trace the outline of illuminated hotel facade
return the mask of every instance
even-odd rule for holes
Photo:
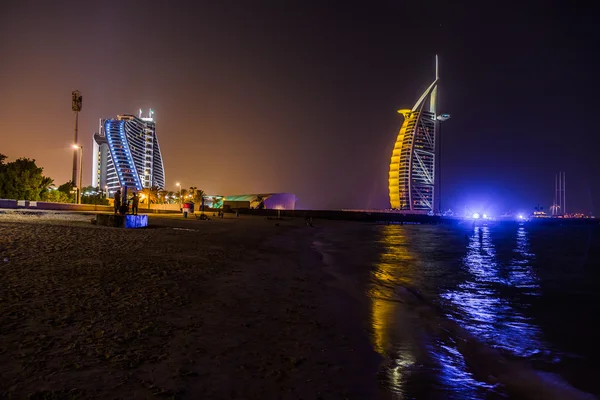
[[[151,109],[148,117],[142,117],[141,109],[139,116],[127,115],[120,115],[112,119],[100,119],[99,132],[94,134],[93,149],[92,185],[108,192],[111,197],[117,190],[126,186],[130,190],[136,191],[155,186],[161,189],[165,189],[165,174],[152,111]]]
[[[439,79],[438,72],[438,61],[436,55],[436,75],[434,80],[418,100],[412,109],[402,109],[397,111],[405,118],[398,134],[391,158],[389,173],[389,193],[391,209],[414,213],[432,213],[436,207],[435,202],[436,141],[439,121],[449,117],[446,113],[437,117],[436,112],[437,88]]]

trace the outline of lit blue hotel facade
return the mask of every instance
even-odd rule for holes
[[[93,186],[99,187],[103,191],[107,190],[111,197],[117,190],[126,186],[130,190],[138,191],[146,188],[155,186],[161,189],[165,189],[165,174],[152,111],[148,117],[141,117],[141,109],[139,117],[131,115],[119,115],[113,119],[101,119],[99,128],[100,132],[95,134],[93,143],[94,151],[92,178]]]

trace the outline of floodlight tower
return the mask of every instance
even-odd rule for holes
[[[566,215],[566,187],[565,183],[566,179],[565,172],[563,171],[555,175],[555,198],[554,203],[552,207],[553,210],[552,215],[555,216],[561,215]]]
[[[80,189],[81,182],[77,182],[78,157],[79,153],[78,130],[78,114],[82,108],[82,97],[79,92],[80,91],[76,90],[72,92],[72,109],[75,113],[75,131],[73,147],[73,167],[72,182],[74,186],[77,186],[79,193]]]

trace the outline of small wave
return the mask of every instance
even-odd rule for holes
[[[490,388],[500,385],[508,395],[520,398],[568,399],[596,399],[593,395],[581,391],[570,385],[559,376],[554,374],[538,371],[529,366],[524,359],[508,357],[498,349],[484,343],[456,322],[446,316],[441,307],[435,304],[425,297],[416,289],[404,286],[399,286],[394,291],[395,299],[419,310],[419,316],[427,316],[418,320],[424,332],[435,332],[440,340],[454,344],[452,351],[446,352],[458,351],[464,360],[464,364],[474,379],[488,384]]]

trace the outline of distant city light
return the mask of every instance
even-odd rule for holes
[[[520,214],[518,217],[519,219],[523,219],[524,218],[523,215]]]
[[[473,216],[474,219],[478,219],[480,218],[480,214],[478,213],[474,213]]]
[[[487,219],[488,218],[487,214],[483,214],[483,219]]]

